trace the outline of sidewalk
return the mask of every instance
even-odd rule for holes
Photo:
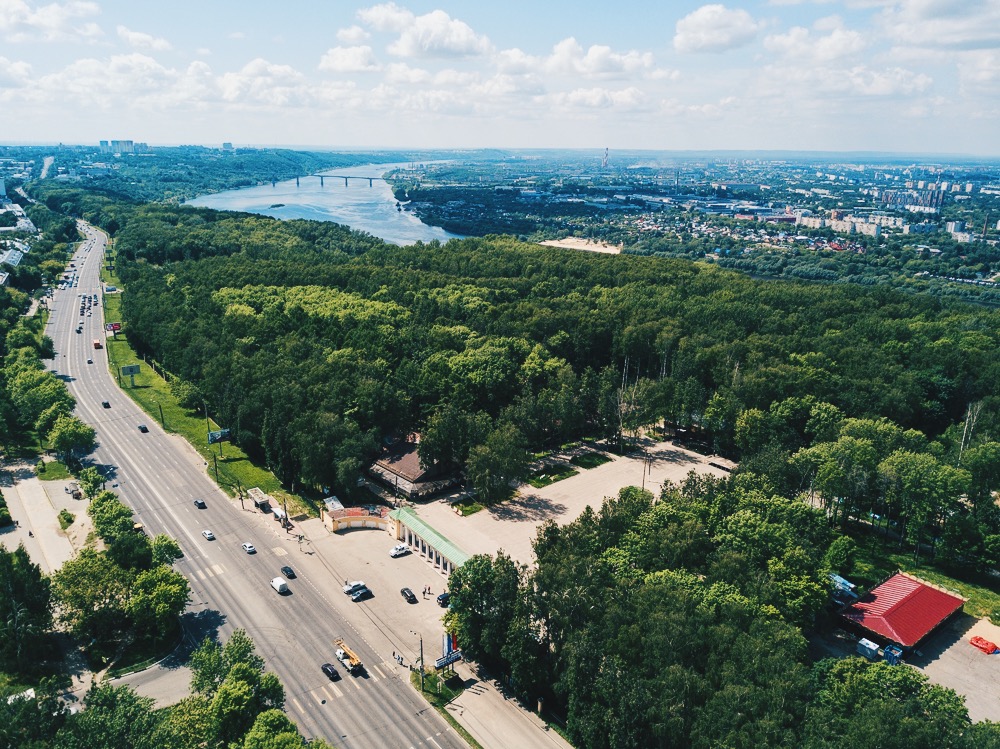
[[[42,482],[37,477],[29,464],[22,462],[9,465],[0,473],[0,485],[12,517],[19,526],[0,535],[0,543],[9,550],[16,549],[19,544],[23,543],[33,561],[37,563],[46,574],[51,574],[74,556],[73,546],[59,526],[57,509],[51,501]],[[33,532],[33,537],[28,536],[29,531]]]
[[[536,747],[540,749],[573,749],[571,745],[558,733],[550,729],[538,715],[523,708],[517,701],[498,690],[494,682],[479,677],[468,664],[458,663],[455,671],[470,685],[461,696],[449,704],[446,709],[485,749],[508,749],[512,747]]]

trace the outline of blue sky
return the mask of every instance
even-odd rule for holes
[[[368,3],[345,0],[138,2],[134,0],[0,0],[0,141],[88,143],[121,137],[156,144],[316,145],[334,147],[571,147],[625,149],[748,149],[861,150],[1000,155],[1000,0],[762,0],[716,3],[681,0],[519,0]]]

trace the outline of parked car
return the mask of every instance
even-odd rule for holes
[[[354,593],[357,591],[366,587],[365,583],[362,581],[355,581],[351,582],[347,582],[343,587],[343,592],[349,595]]]
[[[321,667],[323,674],[327,676],[331,681],[337,681],[340,677],[339,672],[333,664],[329,663],[324,663]]]
[[[296,576],[294,570],[289,566],[283,566],[279,569],[285,577],[293,580]]]
[[[242,544],[242,549],[248,554],[253,554],[257,552],[253,544],[247,542]]]
[[[196,498],[192,501],[196,508],[203,509],[207,507],[205,500],[200,498]]]
[[[390,558],[396,558],[408,554],[410,550],[406,544],[396,544],[390,551]]]
[[[417,599],[415,595],[412,590],[407,587],[403,587],[400,592],[402,596],[408,603],[413,604],[417,603]]]
[[[208,540],[215,540],[215,536],[213,532],[207,529],[202,531],[202,535]]]
[[[359,602],[373,597],[372,591],[366,587],[364,587],[354,592],[351,596],[351,600],[354,602]]]
[[[436,599],[439,606],[447,608],[450,603],[450,593],[445,592],[439,595],[438,595]]]

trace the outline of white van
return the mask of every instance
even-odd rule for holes
[[[289,592],[287,581],[282,577],[279,576],[272,579],[270,584],[273,589],[280,594],[284,594]]]

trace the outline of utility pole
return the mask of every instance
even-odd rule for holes
[[[420,690],[424,692],[424,660],[423,641],[422,634],[412,630],[411,633],[417,635],[420,643],[419,658]]]
[[[162,405],[159,401],[155,402],[157,403],[159,410],[161,421],[161,425],[165,430],[165,422],[164,415],[162,407]]]
[[[219,475],[218,466],[217,456],[213,453],[214,468],[217,484],[220,483]]]

